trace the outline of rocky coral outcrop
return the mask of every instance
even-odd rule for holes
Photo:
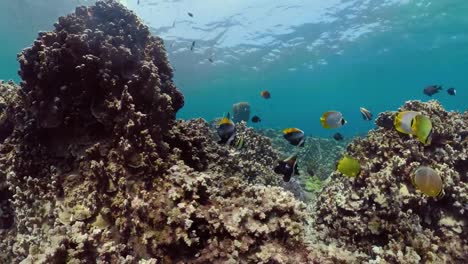
[[[468,189],[468,140],[460,140],[460,134],[468,125],[468,116],[455,112],[446,112],[436,100],[425,103],[417,101],[409,101],[399,110],[408,110],[419,111],[431,118],[433,123],[434,137],[432,144],[426,147],[416,139],[399,133],[393,129],[381,128],[370,132],[366,138],[354,140],[347,148],[347,153],[359,160],[362,166],[362,174],[354,179],[345,178],[337,172],[331,176],[332,183],[325,187],[313,209],[316,213],[312,226],[319,236],[319,240],[338,245],[346,250],[363,254],[358,260],[373,263],[389,262],[394,263],[465,263],[468,259],[467,197]],[[420,165],[430,166],[440,174],[444,183],[445,196],[440,200],[426,196],[415,189],[409,177]],[[380,116],[391,119],[392,113]]]
[[[268,140],[242,125],[238,127],[239,135],[245,135],[246,145],[244,150],[237,152],[226,146],[217,145],[207,123],[201,120],[175,121],[175,113],[183,104],[183,98],[172,82],[172,71],[167,61],[162,40],[152,36],[136,16],[114,1],[107,0],[90,7],[78,7],[74,14],[60,18],[53,31],[41,33],[32,47],[23,51],[19,56],[23,81],[17,94],[19,107],[13,108],[14,130],[1,144],[0,186],[7,188],[11,204],[1,203],[2,214],[6,206],[15,220],[0,227],[0,262],[5,263],[79,263],[135,263],[139,261],[154,263],[214,263],[218,262],[247,263],[290,263],[311,262],[303,240],[304,206],[281,188],[247,184],[245,179],[274,185],[278,177],[270,170],[277,157]]]

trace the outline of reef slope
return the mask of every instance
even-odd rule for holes
[[[465,136],[468,125],[468,113],[446,112],[436,100],[425,103],[417,101],[409,101],[398,110],[418,111],[432,119],[434,134],[432,144],[426,147],[416,139],[399,133],[391,125],[386,128],[379,128],[370,132],[367,137],[354,140],[347,148],[346,153],[358,159],[362,167],[362,174],[355,178],[348,178],[335,171],[331,176],[331,182],[323,189],[312,209],[314,213],[311,227],[318,242],[335,245],[347,251],[359,253],[358,262],[367,261],[371,263],[418,263],[466,263],[468,256],[468,141]],[[440,174],[444,184],[445,197],[439,199],[428,197],[415,189],[411,182],[411,174],[421,165],[432,167]],[[377,120],[378,125],[386,126],[385,120],[392,120],[395,112],[386,112],[381,114]]]

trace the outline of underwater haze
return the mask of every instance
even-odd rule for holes
[[[185,96],[185,105],[177,116],[185,119],[199,117],[211,120],[231,110],[232,104],[242,101],[250,102],[252,114],[260,116],[263,121],[252,126],[277,128],[300,127],[307,135],[329,137],[337,131],[346,136],[365,134],[375,123],[362,120],[359,107],[367,107],[376,117],[379,112],[395,109],[408,100],[438,99],[446,109],[464,111],[467,107],[468,31],[468,2],[461,0],[436,1],[422,0],[290,0],[286,1],[266,0],[209,0],[201,1],[187,0],[169,1],[147,0],[121,1],[139,16],[150,26],[153,33],[164,39],[171,64],[175,70],[175,83]],[[0,79],[12,79],[18,82],[16,54],[29,45],[39,30],[49,30],[56,17],[71,12],[77,4],[88,4],[93,1],[20,0],[0,2],[0,15],[3,44],[0,53]],[[324,130],[318,120],[324,111],[340,110],[348,123],[339,130]],[[444,89],[431,97],[423,94],[423,88],[432,84],[442,85]],[[265,100],[259,94],[263,90],[271,91],[271,99]],[[457,96],[449,96],[445,90],[450,87],[456,88]]]

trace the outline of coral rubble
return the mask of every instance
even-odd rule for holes
[[[346,250],[363,254],[358,260],[373,263],[381,263],[385,261],[391,263],[465,263],[468,259],[468,217],[468,141],[460,139],[459,135],[468,125],[468,115],[454,112],[447,112],[435,101],[424,103],[417,101],[409,101],[399,110],[408,110],[419,111],[431,118],[434,126],[434,137],[432,145],[426,147],[417,140],[385,126],[370,132],[366,138],[354,140],[347,148],[347,153],[360,161],[363,169],[361,175],[353,179],[346,178],[336,172],[331,177],[332,183],[326,186],[319,196],[314,208],[312,229],[318,234],[320,241],[338,245]],[[444,183],[445,196],[440,199],[428,197],[415,189],[409,177],[421,165],[433,167],[441,176]],[[381,114],[381,120],[391,118],[393,113]]]
[[[280,184],[270,168],[278,156],[266,139],[239,123],[237,132],[246,138],[245,150],[237,151],[216,144],[208,124],[202,120],[176,121],[175,114],[183,105],[183,97],[172,82],[172,71],[167,59],[162,40],[152,36],[135,15],[114,1],[107,0],[90,7],[78,7],[75,13],[59,19],[54,31],[40,33],[34,45],[19,54],[21,87],[14,92],[1,90],[2,105],[8,95],[14,94],[15,102],[6,102],[7,114],[0,125],[3,132],[6,122],[15,122],[0,144],[1,161],[0,168],[0,263],[95,263],[135,263],[139,261],[154,263],[293,263],[312,262],[303,239],[305,217],[304,206],[281,188],[248,183]]]

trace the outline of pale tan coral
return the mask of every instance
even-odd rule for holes
[[[325,187],[312,210],[314,219],[312,226],[319,234],[320,238],[329,243],[336,243],[351,251],[361,251],[369,255],[362,259],[368,261],[372,259],[372,263],[383,261],[401,263],[418,263],[422,262],[443,263],[449,262],[454,263],[467,261],[468,242],[467,237],[466,220],[468,168],[466,157],[468,153],[467,142],[456,141],[456,136],[468,126],[468,117],[455,112],[447,112],[435,101],[424,103],[409,100],[400,110],[420,111],[432,119],[434,130],[434,138],[431,146],[425,147],[415,138],[400,134],[391,128],[380,128],[370,132],[367,138],[354,140],[348,147],[347,153],[359,160],[363,169],[362,174],[354,179],[348,179],[337,172],[333,173],[331,183]],[[429,166],[435,169],[443,179],[445,196],[441,199],[427,197],[416,189],[411,182],[411,175],[420,165]]]

